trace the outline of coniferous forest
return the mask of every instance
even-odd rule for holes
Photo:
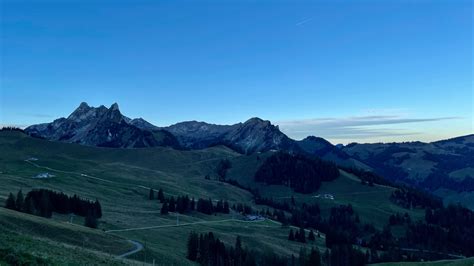
[[[310,193],[318,190],[322,181],[330,181],[336,179],[339,175],[339,170],[333,163],[327,162],[317,158],[309,158],[303,155],[295,155],[279,152],[266,159],[264,163],[259,168],[255,174],[255,181],[271,185],[283,185],[291,187],[295,192],[304,193]]]
[[[14,193],[10,193],[5,203],[5,207],[12,210],[23,212],[48,218],[52,216],[53,212],[63,214],[74,214],[80,216],[85,217],[85,225],[89,227],[96,228],[97,226],[97,219],[102,218],[102,208],[100,203],[98,200],[92,201],[82,198],[74,194],[73,196],[69,196],[61,192],[58,192],[46,189],[36,189],[29,192],[24,197],[22,190],[18,191],[15,197]]]

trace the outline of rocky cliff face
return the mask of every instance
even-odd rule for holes
[[[225,145],[239,152],[249,154],[247,153],[262,152],[272,150],[284,150],[292,152],[299,149],[295,143],[279,130],[277,126],[272,125],[270,121],[266,121],[258,118],[251,118],[245,122],[232,125],[216,125],[203,122],[192,121],[179,123],[165,128],[164,129],[170,132],[177,137],[181,145],[188,148],[203,148],[215,145]]]
[[[28,134],[50,140],[61,141],[85,145],[105,147],[132,148],[162,146],[176,146],[177,142],[172,135],[157,129],[157,131],[147,130],[134,125],[133,121],[121,114],[119,107],[116,103],[109,108],[102,106],[96,108],[90,106],[86,103],[81,103],[79,107],[66,118],[61,118],[49,123],[34,125],[24,129]],[[143,120],[140,125],[146,125],[147,122]]]

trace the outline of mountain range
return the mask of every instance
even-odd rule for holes
[[[59,141],[91,146],[119,148],[138,148],[164,146],[179,149],[201,149],[219,145],[223,145],[243,154],[248,154],[278,150],[293,153],[299,153],[311,156],[316,156],[343,166],[373,171],[382,176],[396,182],[402,182],[420,187],[450,198],[453,201],[467,201],[469,206],[474,207],[474,135],[470,135],[431,143],[414,142],[396,143],[387,143],[335,145],[320,137],[310,136],[302,140],[294,140],[288,137],[269,121],[258,118],[252,118],[244,122],[231,125],[218,125],[195,121],[182,122],[166,127],[158,127],[141,118],[132,119],[123,115],[116,103],[108,108],[104,106],[92,107],[84,102],[66,118],[59,118],[50,123],[32,125],[24,130],[29,135],[55,141]],[[463,198],[451,197],[457,193],[464,193]]]

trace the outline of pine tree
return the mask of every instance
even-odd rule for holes
[[[199,240],[197,233],[193,232],[191,232],[188,238],[187,247],[187,258],[192,261],[196,261],[198,256]]]
[[[288,235],[288,240],[293,241],[295,241],[295,237],[292,229],[290,229],[289,236]]]
[[[193,211],[195,210],[196,202],[195,204],[195,200],[193,197],[190,203],[190,210]]]
[[[149,200],[154,200],[154,191],[151,187],[150,189],[149,194]]]
[[[160,213],[163,215],[167,215],[169,211],[168,208],[168,203],[166,202],[164,203],[163,203]]]
[[[298,241],[303,243],[307,242],[306,241],[305,231],[303,227],[300,227],[299,233],[298,236],[299,236]]]
[[[96,201],[94,203],[94,210],[97,218],[101,218],[102,216],[102,211],[100,202],[99,202],[97,198]]]
[[[241,238],[240,236],[237,236],[235,246],[234,248],[235,252],[235,265],[240,265],[242,260],[243,255],[244,252],[242,247]]]
[[[52,214],[52,208],[50,199],[49,194],[45,191],[44,190],[41,194],[39,209],[39,212],[40,216],[48,218],[51,218]]]
[[[308,237],[308,240],[313,241],[315,240],[315,236],[313,230],[310,230]]]
[[[301,266],[306,266],[307,257],[306,250],[305,248],[301,247],[299,253],[299,258],[298,256],[299,264]]]
[[[160,202],[160,203],[164,203],[165,199],[164,194],[162,189],[160,188],[158,192],[158,197],[157,197]]]
[[[36,212],[34,204],[32,197],[27,196],[25,200],[24,209],[25,212],[29,214],[35,214]]]
[[[175,204],[175,200],[173,196],[169,199],[168,206],[168,211],[171,212],[175,212],[176,208]]]
[[[224,208],[223,212],[227,214],[230,213],[229,204],[227,201],[224,201]]]
[[[84,225],[91,228],[97,228],[98,224],[97,218],[95,214],[94,215],[94,211],[90,210],[89,210],[86,216],[84,221]]]
[[[311,266],[321,266],[321,258],[319,250],[316,248],[312,248],[311,252],[308,258],[307,263],[306,265]]]
[[[19,211],[23,211],[24,209],[24,197],[22,191],[23,190],[19,190],[17,194],[16,201],[15,206],[16,204],[16,210]]]
[[[10,193],[5,203],[5,207],[8,209],[15,210],[16,208],[16,203],[14,195],[11,193]]]

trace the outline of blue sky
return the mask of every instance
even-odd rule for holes
[[[427,141],[473,133],[472,43],[473,23],[471,1],[248,1],[96,1],[19,1],[5,0],[1,8],[0,123],[24,126],[66,116],[84,100],[93,106],[118,102],[123,113],[131,117],[142,117],[157,125],[166,125],[185,120],[196,120],[226,124],[239,122],[255,116],[270,120],[291,137],[299,139],[307,135],[322,136],[335,143],[419,140]]]

